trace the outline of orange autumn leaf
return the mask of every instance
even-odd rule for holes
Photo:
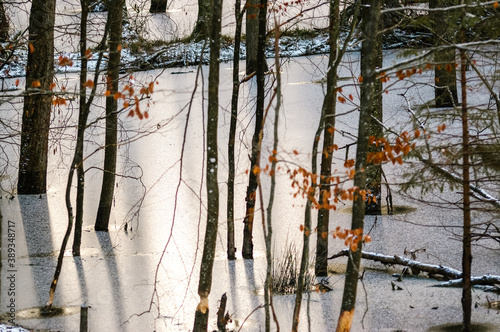
[[[29,43],[29,51],[30,53],[34,53],[35,49],[32,43]]]
[[[254,166],[253,170],[252,171],[254,175],[256,175],[260,172],[260,168],[258,166]]]
[[[352,102],[353,98],[352,94],[349,94],[349,98]]]
[[[420,135],[420,130],[418,129],[416,130],[415,130],[414,134],[415,138],[418,138]]]
[[[358,78],[359,83],[362,83],[363,82],[363,78],[364,77],[360,76]]]
[[[293,150],[293,152],[296,156],[297,155],[299,154],[297,150]]]
[[[60,55],[58,61],[59,59],[59,66],[63,66],[61,67],[68,66],[73,66],[73,61],[67,57]]]
[[[93,89],[92,88],[94,87],[94,83],[93,81],[89,79],[89,80],[86,81],[83,86],[87,88]]]
[[[322,238],[325,239],[328,237],[328,232],[322,232],[321,235]]]
[[[372,241],[371,237],[368,233],[366,236],[365,234],[364,241],[366,243],[368,243]]]
[[[55,97],[53,101],[52,100],[52,104],[56,106],[59,105],[59,106],[61,105],[65,105],[67,104],[65,99],[60,97]]]
[[[304,225],[301,224],[299,228],[300,228],[300,231],[303,231],[304,229]]]
[[[18,80],[20,79],[16,79],[15,84],[16,88],[18,86],[20,81]]]
[[[49,89],[52,91],[56,86],[57,85],[53,82],[49,85]]]
[[[147,119],[149,116],[148,112],[146,110],[144,113],[144,117]]]
[[[111,91],[109,90],[108,90],[103,94],[107,97],[111,95]]]
[[[346,102],[346,99],[344,97],[340,96],[338,98],[339,102],[344,103]]]
[[[39,88],[41,85],[40,81],[36,80],[32,82],[31,85],[31,86],[35,88]]]
[[[493,6],[496,10],[499,6],[499,5],[498,1],[494,3]]]
[[[126,108],[130,106],[129,102],[127,101],[125,101],[123,106]]]
[[[85,56],[87,59],[91,59],[92,57],[92,53],[90,49],[87,49],[85,52]]]
[[[355,160],[353,159],[349,159],[345,161],[344,166],[346,168],[350,168],[354,166],[355,162]]]
[[[122,50],[122,46],[120,45],[121,44],[117,45],[117,51],[121,51]]]

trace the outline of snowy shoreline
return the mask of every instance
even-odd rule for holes
[[[176,42],[160,47],[156,47],[153,52],[134,53],[128,48],[122,49],[122,70],[133,71],[141,71],[161,68],[184,67],[201,63],[208,64],[209,48],[204,41],[190,43]],[[280,57],[294,57],[324,54],[329,52],[328,33],[321,33],[313,38],[286,36],[281,37],[279,42],[280,52]],[[384,49],[390,49],[410,47],[421,47],[426,44],[422,40],[429,37],[426,33],[407,33],[402,30],[396,29],[390,35],[386,35],[386,40],[384,44]],[[24,77],[26,73],[27,50],[21,48],[13,51],[12,61],[6,64],[0,71],[0,78],[5,79],[11,78]],[[81,67],[80,58],[80,53],[59,53],[54,56],[56,74],[79,72]],[[234,47],[233,43],[225,43],[221,45],[220,62],[227,62],[233,60]],[[270,38],[265,57],[270,58],[275,57],[274,38]],[[360,46],[359,40],[355,38],[347,46],[347,51],[358,51]],[[95,71],[97,64],[97,54],[88,60],[88,71]],[[73,66],[58,66],[60,56],[73,60]],[[246,45],[243,40],[240,50],[240,57],[243,61],[246,57]],[[106,68],[107,62],[107,53],[104,53],[104,58],[101,66],[101,70]],[[341,40],[345,40],[345,34],[341,36]]]

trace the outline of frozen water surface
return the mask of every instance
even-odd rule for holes
[[[67,220],[64,198],[65,186],[74,130],[69,128],[58,136],[57,151],[50,154],[48,191],[46,195],[20,196],[3,193],[0,203],[2,215],[2,253],[6,252],[8,225],[15,225],[15,322],[29,328],[68,331],[77,331],[79,327],[79,307],[85,302],[89,307],[89,331],[190,331],[198,298],[197,289],[206,215],[205,163],[203,122],[207,119],[201,104],[201,92],[206,86],[199,85],[191,108],[186,107],[191,99],[197,68],[191,67],[185,75],[170,75],[174,70],[135,73],[136,82],[159,80],[151,101],[148,120],[121,117],[120,141],[131,141],[119,147],[119,174],[141,176],[141,182],[129,177],[118,177],[109,232],[93,232],[101,175],[93,166],[99,167],[104,153],[97,149],[103,142],[103,126],[101,122],[87,131],[86,155],[93,154],[86,161],[85,215],[81,257],[72,257],[70,240],[53,305],[64,309],[64,314],[49,318],[30,317],[29,311],[45,304]],[[436,281],[421,277],[407,277],[400,285],[404,290],[392,291],[390,274],[402,270],[364,261],[365,273],[359,288],[357,307],[353,323],[353,331],[423,331],[432,326],[459,322],[461,318],[461,289],[431,287]],[[210,300],[210,330],[216,329],[216,313],[220,297],[225,292],[228,297],[228,310],[232,317],[231,329],[246,331],[264,330],[264,309],[253,310],[263,303],[262,289],[265,276],[265,258],[260,213],[256,214],[254,229],[255,260],[226,260],[226,237],[225,210],[227,162],[226,147],[230,120],[231,68],[229,64],[221,64],[219,136],[219,170],[220,212],[217,249]],[[404,250],[427,249],[416,259],[461,270],[461,244],[452,234],[460,232],[461,210],[444,210],[417,203],[395,194],[395,205],[412,205],[417,210],[405,215],[366,217],[366,228],[371,230],[373,241],[367,245],[367,250],[390,255],[403,255]],[[283,68],[283,99],[278,157],[309,167],[312,140],[317,124],[324,93],[319,82],[324,76],[328,58],[321,56],[291,59]],[[300,252],[302,234],[299,227],[303,221],[304,199],[294,197],[286,171],[277,172],[277,189],[273,213],[274,239],[273,245],[275,256],[279,259],[287,245],[294,244]],[[332,331],[335,327],[341,303],[345,258],[329,263],[338,274],[332,274],[328,281],[334,291],[326,293],[313,292],[304,297],[300,322],[300,331]],[[249,148],[253,131],[254,82],[242,85],[237,139],[236,218],[236,247],[241,250]],[[338,110],[336,143],[340,148],[353,142],[352,134],[357,135],[357,94],[352,77],[359,77],[359,53],[349,53],[341,70],[343,94],[355,96],[353,103],[338,104]],[[400,90],[394,89],[384,96],[386,125],[408,130],[413,129]],[[499,251],[488,246],[474,246],[473,275],[500,274]],[[294,295],[276,296],[274,304],[281,330],[291,329]],[[2,260],[0,313],[6,314],[10,303],[7,258],[4,254]],[[2,186],[7,191],[15,189],[17,150],[10,145],[8,174],[2,176]],[[479,305],[473,309],[473,321],[498,324],[498,312]],[[419,86],[409,94],[416,105],[433,99],[431,86]],[[273,117],[271,109],[264,133],[263,161],[271,154]],[[344,210],[331,214],[330,228],[350,226],[350,214]],[[54,121],[74,125],[76,111],[69,106],[54,116]],[[388,165],[385,170],[390,182],[395,182],[403,169]],[[336,151],[334,168],[342,172],[346,150]],[[433,200],[444,196],[451,201],[458,199],[459,193],[432,193]],[[340,240],[330,240],[330,254],[345,248]],[[480,103],[489,94],[480,90],[471,97],[471,103]],[[473,302],[486,303],[486,292],[473,291]],[[400,61],[393,52],[385,54],[386,65]],[[264,195],[267,203],[270,178],[263,176]],[[72,75],[59,77],[76,85]],[[316,236],[311,236],[312,258],[314,254]],[[425,73],[414,80],[429,80],[431,76]],[[103,110],[96,107],[91,116],[96,118]],[[12,109],[4,108],[4,114],[17,114]],[[352,159],[356,150],[353,146],[348,153]],[[184,160],[179,160],[184,143]],[[186,136],[183,131],[189,114]],[[449,129],[459,132],[458,125]],[[203,67],[205,79],[209,70]]]

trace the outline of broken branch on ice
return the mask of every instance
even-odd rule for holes
[[[366,251],[362,251],[362,258],[374,261],[380,262],[385,265],[402,265],[410,268],[414,274],[418,274],[420,272],[428,273],[430,277],[442,276],[450,281],[437,285],[440,286],[444,286],[457,287],[461,286],[462,278],[462,272],[458,270],[440,265],[429,264],[406,258],[395,255],[393,256],[385,255]],[[500,283],[500,276],[488,275],[471,278],[472,285],[488,285],[497,287]],[[344,249],[328,258],[329,259],[334,259],[340,257],[349,255],[349,249]]]

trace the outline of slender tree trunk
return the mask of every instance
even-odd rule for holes
[[[80,0],[82,10],[81,14],[80,31],[80,50],[81,58],[80,81],[79,91],[80,95],[79,110],[79,117],[76,149],[71,171],[76,167],[77,173],[77,191],[76,214],[74,238],[72,251],[74,256],[79,256],[81,243],[83,219],[84,184],[83,150],[84,140],[84,135],[90,108],[87,106],[86,99],[86,90],[85,83],[87,79],[87,65],[88,61],[86,56],[85,56],[87,48],[86,40],[87,36],[88,2],[88,0]]]
[[[107,82],[107,88],[110,92],[106,99],[106,124],[105,147],[104,171],[100,198],[95,225],[95,231],[108,231],[109,220],[113,201],[115,182],[116,165],[117,155],[117,101],[114,97],[115,93],[118,92],[118,85],[120,64],[123,5],[123,0],[110,0],[110,9],[108,13],[109,27],[109,42],[110,52],[108,65]]]
[[[250,159],[249,184],[247,188],[246,199],[246,213],[244,221],[244,234],[242,254],[244,259],[253,259],[253,225],[255,213],[256,196],[258,184],[255,167],[260,159],[259,136],[261,134],[265,99],[265,70],[266,66],[265,51],[266,25],[267,1],[261,0],[260,4],[259,23],[259,37],[257,50],[258,52],[257,75],[257,99],[256,112],[255,129],[252,141],[252,151]]]
[[[367,200],[365,203],[365,214],[370,215],[381,215],[381,201],[382,163],[368,165],[366,170],[367,176],[366,184],[367,188],[370,192],[367,196]],[[376,79],[374,87],[375,89],[373,98],[371,120],[369,130],[369,135],[378,138],[383,137],[383,129],[382,125],[383,117],[383,106],[382,93],[383,85],[381,79]],[[382,68],[383,62],[383,45],[382,32],[376,36],[375,47],[373,51],[375,54],[376,68]],[[379,152],[382,148],[381,146],[377,147],[372,145],[368,147],[368,152]],[[365,61],[367,61],[367,57],[365,53],[361,53],[361,67],[363,67]],[[363,14],[363,20],[369,20],[369,14],[366,10]],[[366,93],[364,84],[360,86],[360,94],[362,95]],[[378,31],[383,31],[383,23],[380,19],[379,24]]]
[[[365,203],[359,191],[366,189],[366,164],[368,149],[368,136],[375,90],[377,55],[374,51],[379,27],[381,0],[363,0],[363,6],[362,11],[368,11],[370,15],[362,15],[370,19],[364,19],[362,25],[362,31],[363,39],[361,52],[367,55],[367,60],[361,69],[362,85],[366,85],[364,89],[365,93],[361,95],[361,100],[355,170],[354,185],[358,189],[354,195],[351,230],[359,229],[363,230],[364,222]],[[355,308],[358,279],[360,271],[360,267],[362,244],[360,241],[356,251],[351,250],[348,261],[343,295],[339,320],[337,327],[337,332],[346,331],[350,331]]]
[[[151,4],[149,12],[152,13],[164,13],[166,12],[167,4],[167,0],[151,0]]]
[[[235,18],[236,20],[234,50],[233,55],[233,87],[231,103],[231,112],[230,129],[228,147],[228,187],[227,210],[227,251],[228,259],[232,260],[236,259],[235,252],[236,253],[234,227],[234,190],[235,168],[235,141],[238,110],[239,86],[239,72],[240,50],[241,40],[242,20],[245,10],[241,11],[241,0],[235,0]]]
[[[199,282],[198,293],[200,297],[200,301],[196,309],[194,325],[193,331],[197,332],[202,331],[207,331],[209,312],[209,302],[208,297],[211,291],[212,277],[212,273],[216,247],[218,223],[219,203],[219,194],[217,174],[218,162],[217,132],[218,126],[219,96],[218,97],[219,85],[219,71],[220,43],[222,8],[222,0],[212,0],[212,16],[210,28],[210,56],[208,98],[207,141],[207,164],[206,175],[207,197],[207,222]]]
[[[18,189],[18,194],[40,194],[46,192],[47,165],[48,155],[48,140],[52,100],[51,85],[54,74],[54,32],[55,10],[55,0],[33,0],[30,14],[29,33],[29,48],[26,72],[26,91],[22,116],[22,129],[19,168]]]
[[[434,60],[436,64],[435,69],[435,103],[436,107],[454,107],[458,102],[455,62],[456,64],[455,48],[452,47],[443,49],[438,47],[445,46],[453,42],[453,35],[456,31],[449,31],[448,25],[443,22],[450,22],[451,17],[451,13],[441,11],[432,13],[430,18],[433,20],[434,46],[438,48],[434,54]],[[453,0],[429,0],[429,8],[440,8],[455,4]]]
[[[4,0],[0,0],[0,41],[3,42],[8,40],[9,38],[9,21],[5,12],[4,4]]]
[[[471,331],[472,298],[471,297],[471,266],[472,262],[471,243],[471,213],[470,198],[471,194],[470,187],[469,134],[468,123],[467,92],[466,75],[467,57],[463,48],[460,51],[461,64],[460,68],[461,76],[462,127],[462,139],[463,159],[462,163],[463,173],[463,237],[463,256],[462,260],[463,290],[462,297],[463,319],[463,331],[467,332]],[[461,42],[465,43],[465,28],[461,27]]]
[[[258,58],[257,51],[258,47],[259,31],[259,12],[260,0],[247,0],[246,31],[245,30],[246,35],[246,74],[249,75],[257,70],[257,64]]]
[[[87,101],[87,97],[85,83],[87,79],[87,69],[88,59],[85,55],[87,50],[86,40],[88,15],[89,11],[89,0],[80,0],[82,9],[81,19],[80,52],[82,55],[81,60],[80,83],[79,124],[77,138],[77,146],[75,152],[73,167],[76,167],[77,175],[77,190],[74,239],[73,246],[73,256],[80,256],[81,237],[82,233],[83,217],[85,175],[83,158],[84,148],[84,135],[91,106],[96,93],[97,83],[93,86]],[[97,48],[100,52],[97,61],[96,68],[100,68],[107,39],[110,21],[107,21],[105,27],[103,36],[101,41]],[[95,70],[93,82],[97,82],[99,77],[100,72]]]
[[[333,150],[337,89],[336,91],[337,79],[337,45],[339,34],[339,14],[340,0],[332,0],[330,3],[330,16],[329,31],[330,37],[329,41],[330,45],[330,51],[327,76],[326,94],[323,102],[322,111],[322,117],[324,117],[323,144],[323,149],[321,162],[320,193],[319,202],[328,201],[330,191],[331,175],[332,175],[331,168],[334,149]],[[317,225],[317,237],[315,269],[316,276],[327,276],[328,238],[330,208],[326,206],[318,210]]]

